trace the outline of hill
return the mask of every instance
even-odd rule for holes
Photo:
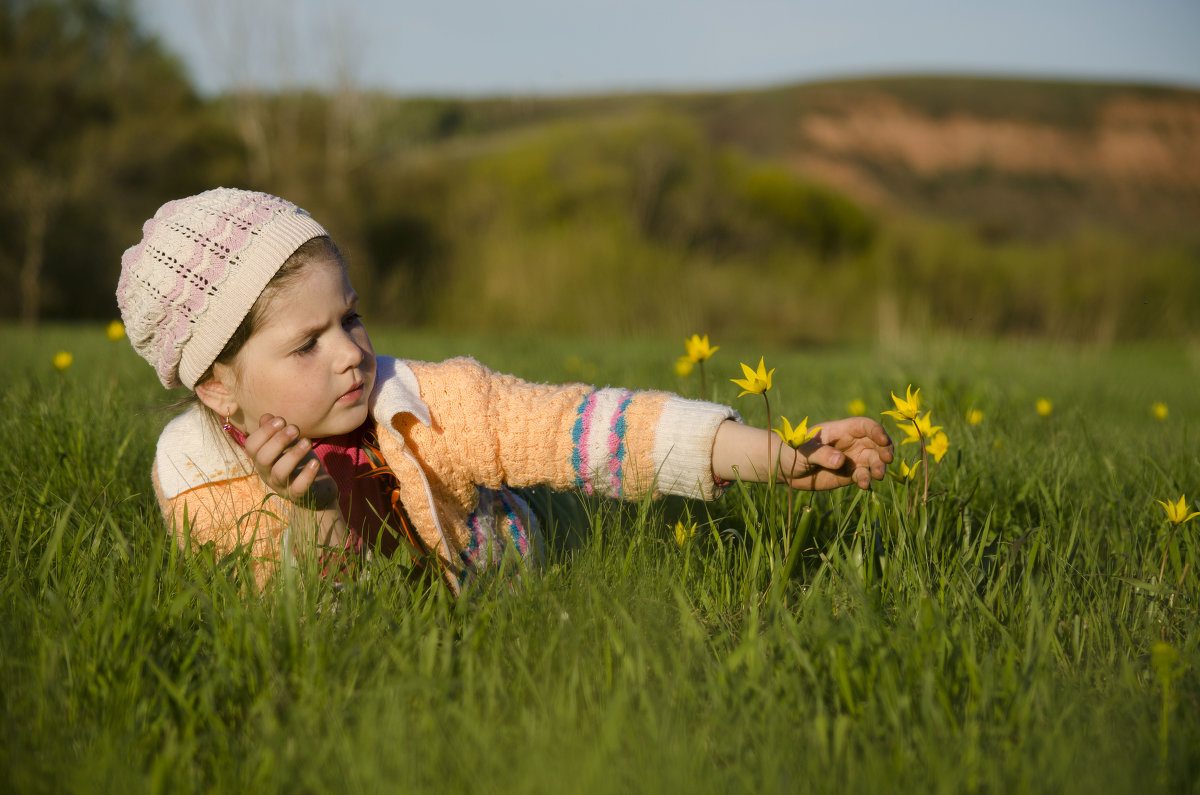
[[[484,135],[565,118],[597,118],[649,108],[677,110],[695,119],[712,142],[785,164],[796,175],[828,185],[871,207],[904,210],[968,221],[992,239],[1046,239],[1087,225],[1112,226],[1138,234],[1196,237],[1200,212],[1200,91],[1159,86],[963,77],[896,77],[789,85],[758,90],[696,94],[641,94],[559,99],[400,100],[388,115],[405,118],[406,132],[424,140],[439,140]]]

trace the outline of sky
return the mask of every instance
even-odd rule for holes
[[[653,90],[678,91],[759,87],[836,78],[898,74],[965,74],[1155,83],[1200,88],[1200,0],[750,0],[188,0],[134,0],[144,25],[180,56],[196,86],[207,95],[236,87],[330,87],[343,83],[400,94],[449,96],[556,95]]]

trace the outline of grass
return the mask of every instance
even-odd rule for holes
[[[1200,496],[1195,439],[1198,351],[1166,343],[1100,351],[1041,344],[940,341],[886,349],[763,351],[724,346],[708,364],[711,388],[754,421],[763,421],[760,402],[736,398],[727,378],[763,353],[777,370],[772,413],[813,419],[842,414],[849,399],[864,399],[871,414],[889,406],[888,393],[914,383],[953,442],[925,505],[908,510],[903,485],[889,479],[871,491],[800,495],[798,517],[788,529],[783,491],[736,485],[720,503],[588,503],[592,532],[538,573],[488,582],[458,601],[409,579],[400,561],[375,561],[369,579],[339,590],[306,572],[255,598],[234,584],[243,560],[179,551],[164,534],[147,478],[165,398],[150,370],[127,349],[88,326],[5,332],[0,438],[4,450],[0,512],[0,789],[19,792],[101,791],[878,792],[1198,792],[1200,777],[1200,521],[1180,527],[1169,548],[1158,500]],[[571,378],[697,392],[671,372],[681,341],[470,338],[376,332],[377,348],[424,359],[469,352],[495,368],[550,382]],[[699,522],[698,535],[681,549],[670,529],[681,514]],[[60,347],[75,353],[75,365],[59,374],[49,361]],[[1041,395],[1055,402],[1049,419],[1032,409]],[[1155,399],[1171,407],[1163,423],[1149,415]],[[972,406],[986,415],[977,427],[962,419]]]

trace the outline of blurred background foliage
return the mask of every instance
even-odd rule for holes
[[[409,98],[362,92],[346,81],[327,93],[240,90],[216,97],[198,97],[177,59],[141,30],[129,3],[100,0],[8,0],[0,6],[0,185],[0,272],[16,289],[0,292],[0,317],[26,321],[112,318],[120,253],[138,240],[140,225],[165,201],[222,184],[271,191],[308,208],[340,241],[372,322],[421,328],[593,335],[706,332],[724,339],[757,339],[778,344],[876,338],[951,330],[972,335],[1041,336],[1093,343],[1200,336],[1200,92],[1163,87],[963,78],[880,78],[719,93],[535,98]]]

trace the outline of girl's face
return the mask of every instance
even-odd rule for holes
[[[258,428],[261,415],[269,413],[297,426],[302,437],[319,438],[346,433],[359,427],[367,418],[369,397],[375,383],[376,361],[368,334],[357,312],[358,298],[341,264],[335,260],[313,262],[267,299],[263,322],[245,343],[231,366],[215,365],[213,374],[229,392],[236,410],[229,414],[229,420],[249,434]]]

